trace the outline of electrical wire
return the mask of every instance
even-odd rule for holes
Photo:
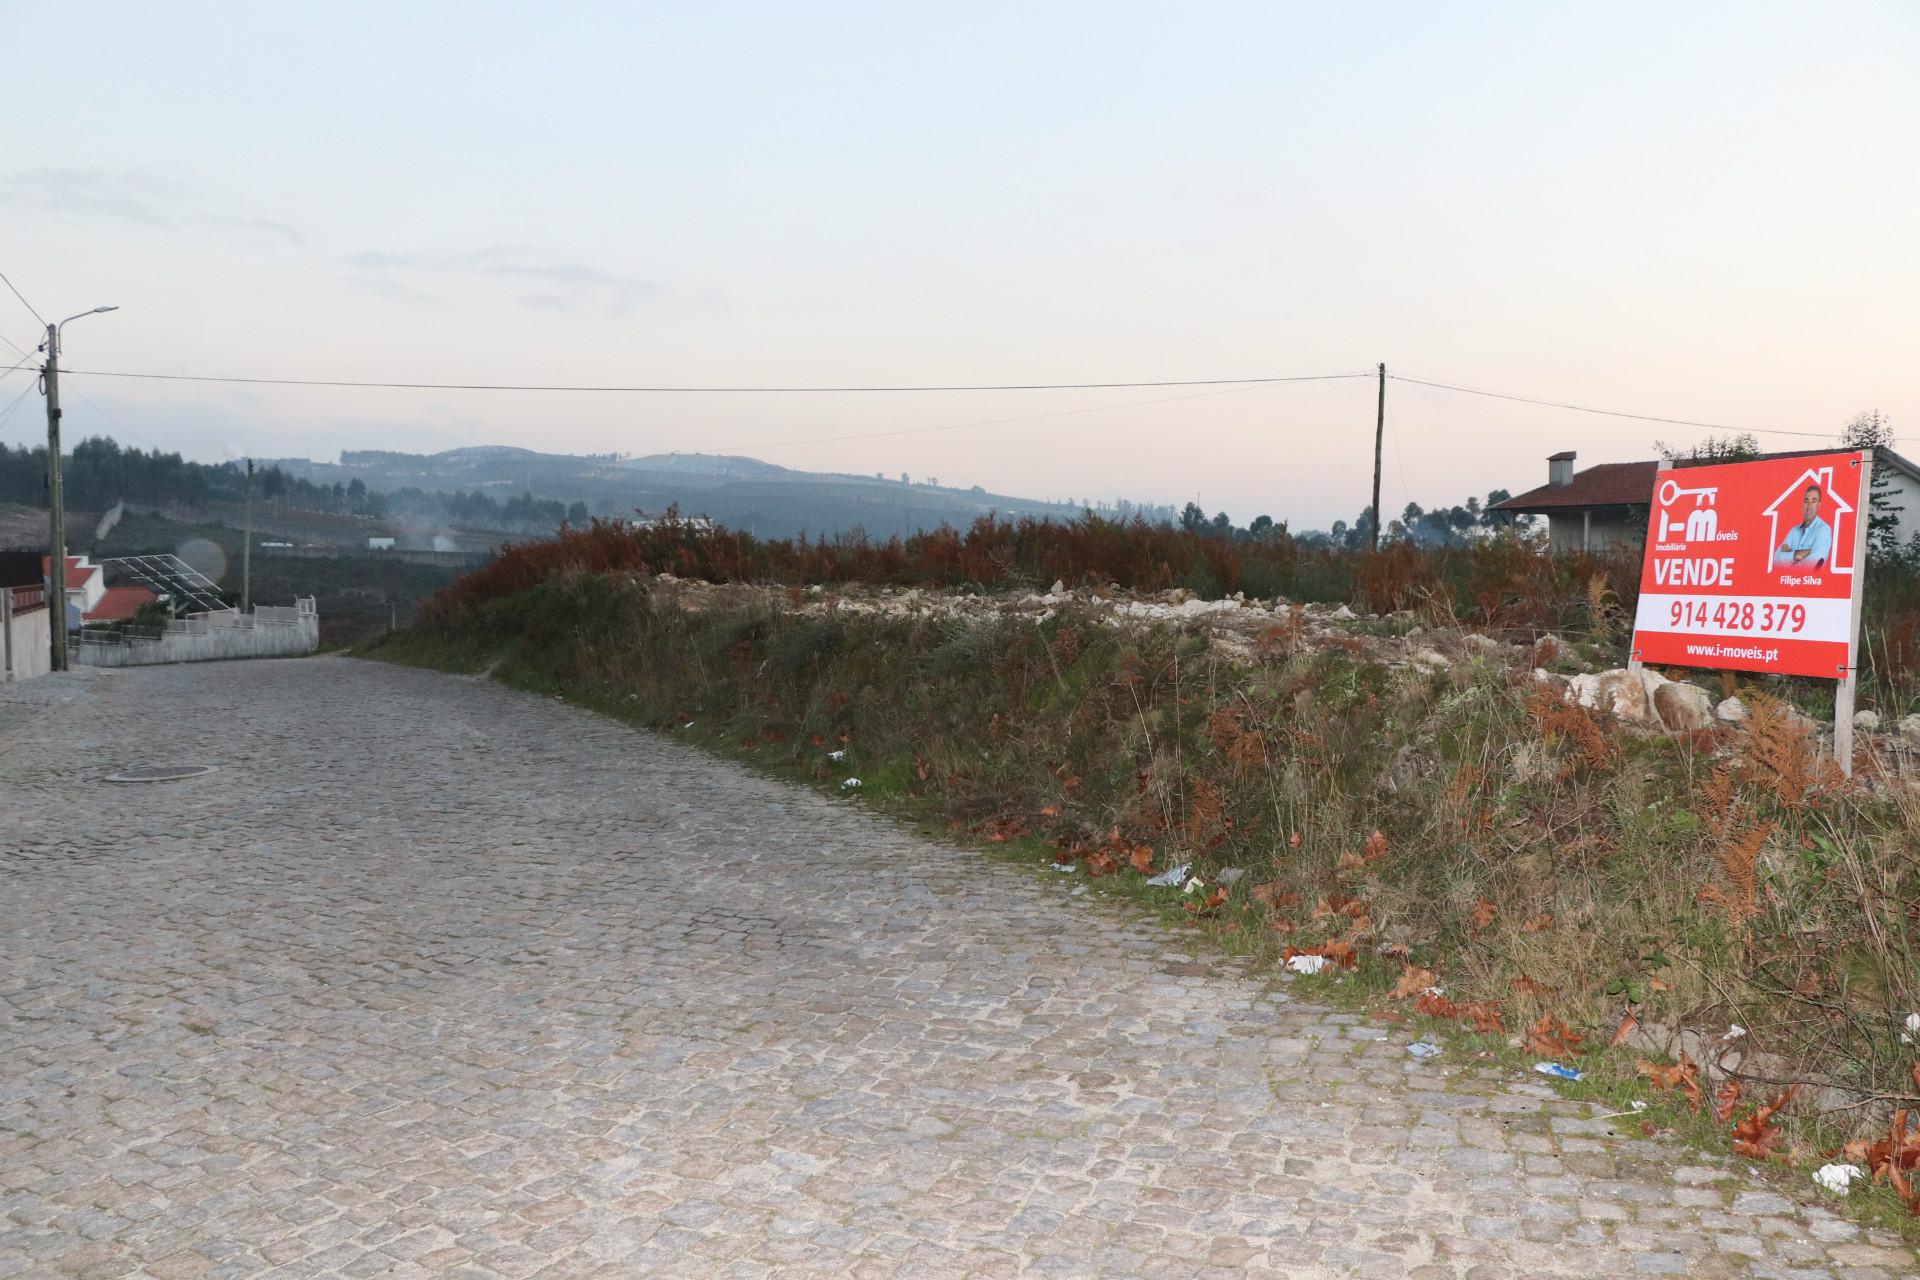
[[[108,411],[77,388],[73,388],[73,394],[108,421],[115,428],[137,443],[145,445],[156,454],[162,451],[159,447],[143,437],[136,434],[126,427]]]
[[[1806,432],[1757,428],[1742,428],[1713,423],[1604,409],[1569,403],[1546,400],[1388,373],[1389,379],[1448,391],[1591,414],[1717,431],[1746,432],[1823,439],[1832,439],[1832,433]]]
[[[4,412],[0,412],[0,428],[4,428],[6,423],[34,388],[34,384],[30,383],[25,387],[23,387],[19,395],[15,397]]]
[[[1242,386],[1349,379],[1376,376],[1369,372],[1290,376],[1122,382],[860,386],[669,386],[451,383],[272,378],[61,369],[63,375],[209,383],[377,389],[611,393],[726,393],[730,394],[984,392],[1190,387],[1201,386]]]
[[[4,282],[17,299],[31,312],[43,328],[49,324],[3,273],[0,273],[0,282]]]

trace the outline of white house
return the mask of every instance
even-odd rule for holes
[[[98,608],[107,591],[102,571],[85,555],[65,557],[64,585],[69,628],[78,628],[86,616]],[[51,556],[42,556],[42,575],[50,581],[51,575]]]
[[[1647,518],[1659,472],[1657,460],[1601,464],[1575,472],[1573,450],[1549,456],[1549,483],[1499,503],[1491,510],[1548,517],[1550,546],[1557,552],[1596,551],[1635,543],[1645,535]],[[1896,542],[1903,548],[1920,536],[1920,467],[1888,448],[1876,449],[1873,490],[1885,499],[1890,514],[1896,516]],[[1768,459],[1789,458],[1844,451],[1838,446],[1828,449],[1792,451],[1760,455]],[[1675,469],[1683,469],[1690,464],[1679,462]]]

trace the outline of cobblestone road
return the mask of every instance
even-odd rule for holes
[[[0,1276],[159,1277],[966,1275],[1499,1277],[1670,1274],[1871,1280],[1912,1273],[1912,1252],[1675,1148],[1613,1136],[1610,1124],[1531,1080],[1490,1080],[1412,1062],[1399,1038],[1192,957],[1184,940],[1071,898],[1069,877],[1040,880],[922,839],[861,812],[555,703],[470,680],[328,658],[145,669],[0,689]],[[219,765],[202,779],[142,787],[99,782],[112,768],[171,761]]]

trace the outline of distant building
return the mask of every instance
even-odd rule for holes
[[[1657,461],[1600,464],[1575,472],[1576,452],[1565,451],[1549,456],[1549,483],[1493,506],[1490,510],[1520,515],[1544,515],[1548,519],[1550,548],[1557,552],[1598,551],[1639,542],[1644,536],[1660,465]],[[1920,467],[1888,449],[1877,449],[1875,488],[1885,496],[1896,519],[1895,540],[1902,547],[1920,533]],[[1759,455],[1764,458],[1783,458],[1844,451],[1837,445],[1829,449],[1789,451]]]
[[[130,621],[142,607],[159,601],[161,597],[154,591],[144,586],[132,585],[105,588],[99,603],[83,616],[83,622],[90,624]]]
[[[67,624],[70,629],[79,626],[89,612],[98,607],[106,592],[103,572],[85,555],[65,557],[64,585],[67,613]],[[51,581],[51,557],[42,555],[42,576]]]
[[[367,541],[368,549],[372,551],[382,551],[395,549],[396,539],[392,537],[369,537]]]

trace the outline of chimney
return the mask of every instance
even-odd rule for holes
[[[1549,456],[1549,487],[1560,488],[1570,484],[1573,476],[1573,468],[1576,455],[1575,451],[1563,451]]]

